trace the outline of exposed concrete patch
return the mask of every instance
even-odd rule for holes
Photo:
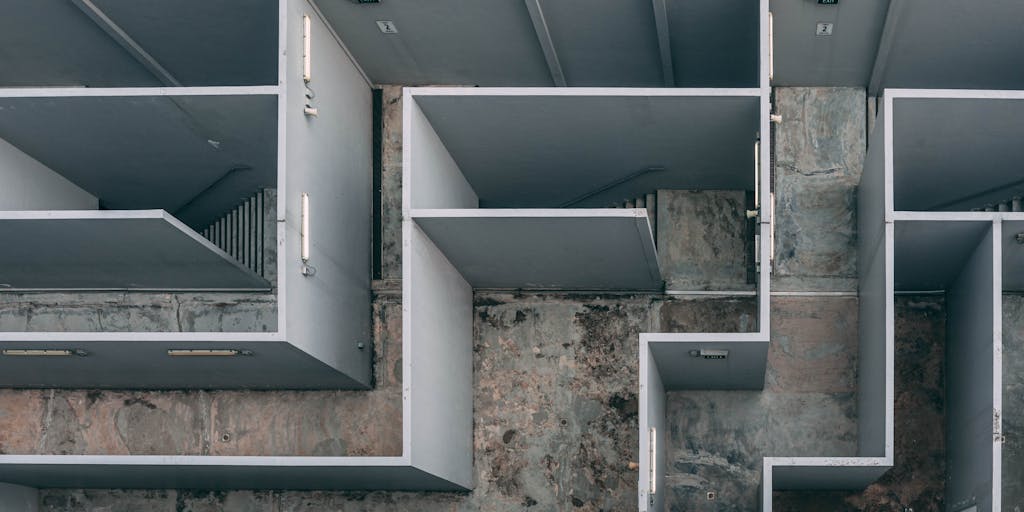
[[[895,409],[895,466],[872,485],[862,492],[776,492],[773,504],[778,510],[855,510],[873,512],[893,511],[944,512],[945,452],[945,400],[944,377],[945,319],[944,300],[940,297],[903,297],[896,299]]]
[[[755,332],[758,328],[758,302],[755,297],[721,298],[680,297],[666,299],[660,307],[660,329],[654,332]]]
[[[856,320],[858,303],[855,298],[832,297],[790,297],[772,299],[772,343],[769,349],[769,374],[764,391],[700,391],[670,392],[668,400],[669,450],[669,471],[666,475],[668,511],[757,510],[762,457],[778,455],[797,456],[850,455],[856,451],[856,386],[855,379],[857,344]],[[717,493],[714,501],[706,500],[709,490]]]
[[[753,290],[755,285],[747,283],[748,256],[753,240],[748,240],[745,213],[745,192],[725,190],[705,191],[673,190],[659,190],[657,198],[657,243],[659,263],[668,290]]]
[[[776,88],[775,93],[775,109],[784,119],[776,128],[776,175],[775,262],[773,290],[856,290],[856,192],[863,166],[865,151],[865,90],[852,88]]]
[[[223,332],[268,332],[277,330],[276,296],[272,294],[228,293],[81,292],[77,293],[0,293],[0,331],[9,332]]]
[[[605,299],[490,295],[477,297],[475,363],[475,437],[477,488],[469,499],[470,510],[626,510],[635,505],[637,474],[626,467],[629,460],[636,460],[638,412],[636,381],[637,334],[650,328],[652,305],[649,297]]]
[[[1003,294],[1003,429],[1005,440],[1003,445],[1002,468],[1003,509],[1012,512],[1024,510],[1024,296]]]
[[[382,231],[382,279],[401,279],[402,235],[402,130],[403,116],[402,112],[403,90],[402,86],[382,85],[382,173],[381,177]]]
[[[186,391],[134,392],[90,390],[5,390],[0,393],[0,453],[81,454],[116,454],[277,455],[401,455],[401,373],[394,370],[401,367],[401,303],[389,296],[375,301],[374,321],[377,386],[373,391]]]

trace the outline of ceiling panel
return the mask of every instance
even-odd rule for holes
[[[759,32],[760,23],[759,0],[731,0],[726,2],[715,0],[698,0],[676,1],[666,0],[676,86],[684,87],[759,87]]]
[[[774,21],[774,86],[846,86],[865,87],[870,77],[886,16],[889,0],[842,0],[836,5],[819,5],[815,0],[770,0]],[[816,26],[818,22],[833,23],[833,34],[829,36],[816,36]]]
[[[238,204],[262,186],[276,186],[277,96],[247,95],[239,96],[0,98],[0,137],[12,144],[100,199],[103,206],[112,209],[163,209],[171,212],[193,227],[201,226]],[[202,204],[182,212],[177,210],[202,193]]]
[[[663,287],[650,225],[645,210],[617,209],[598,212],[584,210],[475,210],[458,210],[450,215],[414,214],[417,223],[472,287],[491,288],[653,290]]]
[[[273,0],[246,0],[243,5],[231,0],[185,0],[170,2],[159,0],[94,0],[93,4],[99,9],[183,85],[272,85],[277,83],[277,2]],[[112,87],[172,85],[161,82],[70,0],[3,0],[0,30],[0,86],[65,86]]]
[[[1024,159],[1024,146],[1020,143],[1024,134],[1024,100],[1002,99],[963,99],[941,98],[931,99],[895,98],[893,105],[893,184],[894,206],[896,210],[939,211],[967,211],[1024,194],[1024,173],[1020,170]]]
[[[0,24],[0,86],[61,85],[65,86],[84,85],[96,87],[121,85],[152,86],[161,84],[71,2],[66,0],[3,0]]]
[[[652,2],[624,2],[620,0],[547,0],[540,3],[568,85],[573,86],[602,86],[659,87],[664,85]]]
[[[164,0],[91,0],[94,4],[113,20],[174,77],[185,86],[218,85],[276,85],[278,81],[278,34],[277,27],[279,14],[277,0],[177,0],[170,2]]]
[[[1019,0],[902,0],[897,6],[893,28],[893,42],[881,82],[885,88],[945,88],[1024,89],[1024,3]]]
[[[895,223],[894,260],[894,271],[895,287],[896,291],[925,291],[944,290],[951,286],[959,275],[968,259],[977,248],[992,225],[992,221],[901,221]]]
[[[525,4],[514,0],[387,0],[377,4],[359,4],[346,0],[318,1],[320,8],[374,83],[414,85],[433,84],[494,86],[549,86],[553,84]],[[384,34],[378,29],[377,20],[394,21],[398,34]]]
[[[572,204],[579,207],[602,207],[663,188],[683,189],[687,188],[753,190],[753,145],[758,127],[759,97],[621,96],[475,96],[417,96],[417,101],[485,207],[557,207],[647,169],[660,168]]]

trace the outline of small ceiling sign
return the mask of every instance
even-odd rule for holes
[[[837,5],[839,2],[839,0],[817,0],[817,3],[823,5]]]

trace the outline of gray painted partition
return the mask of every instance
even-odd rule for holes
[[[280,142],[278,206],[279,242],[285,241],[279,256],[280,328],[288,341],[353,379],[351,387],[368,388],[371,384],[370,251],[364,250],[370,243],[371,202],[372,93],[353,62],[333,37],[333,33],[305,2],[290,1],[282,3],[287,12],[282,16],[282,47],[286,49],[281,71],[284,88],[279,114],[284,140]],[[311,87],[317,91],[311,102],[320,114],[315,117],[304,115],[307,88],[303,81],[303,14],[311,18]],[[302,193],[309,193],[310,265],[315,271],[314,275],[304,275],[301,254]]]
[[[409,398],[406,402],[404,420],[405,449],[413,465],[467,488],[472,487],[473,360],[473,290],[455,268],[418,226],[407,218],[404,224],[405,238],[403,245],[403,346],[408,347],[408,372],[403,383],[404,392]]]
[[[871,138],[858,192],[858,321],[859,343],[858,366],[858,455],[862,457],[893,457],[893,357],[894,353],[893,310],[893,228],[889,218],[891,192],[889,166],[891,131],[890,117],[883,108]]]
[[[975,504],[980,512],[1000,511],[1001,494],[998,467],[1001,463],[1000,423],[1001,381],[1001,361],[996,360],[997,348],[1002,345],[1001,270],[1001,223],[994,222],[947,292],[946,388],[947,392],[947,466],[946,504],[955,511]]]
[[[664,507],[665,493],[657,490],[665,488],[665,475],[667,468],[667,452],[664,448],[668,438],[666,427],[667,422],[666,411],[667,395],[654,356],[641,336],[640,357],[640,389],[639,412],[641,429],[639,434],[640,440],[639,462],[642,469],[639,476],[639,510],[660,510]],[[650,440],[654,428],[654,445]],[[654,478],[652,487],[652,464]]]
[[[421,172],[412,172],[402,175],[409,180],[402,182],[406,184],[403,191],[406,208],[422,209],[455,208],[478,208],[477,196],[414,98],[414,89],[406,88],[404,92],[403,105],[403,149],[404,161],[409,161],[412,168],[430,170]]]
[[[0,140],[0,180],[4,185],[0,190],[0,210],[86,210],[98,208],[98,199],[4,140]]]

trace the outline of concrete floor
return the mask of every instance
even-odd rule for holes
[[[42,510],[53,512],[89,511],[391,511],[636,510],[637,473],[627,465],[637,459],[637,334],[642,331],[755,331],[756,306],[751,298],[688,298],[653,295],[477,294],[475,312],[475,490],[470,493],[212,492],[196,491],[44,490]],[[384,225],[383,272],[375,302],[376,389],[369,392],[188,392],[0,391],[0,453],[148,453],[392,455],[400,451],[400,256],[401,93],[396,86],[384,88]],[[670,395],[671,453],[670,496],[673,510],[754,510],[760,455],[853,455],[856,442],[856,299],[852,297],[789,296],[773,298],[773,342],[766,392],[682,392]],[[774,288],[787,291],[852,292],[856,289],[855,189],[864,155],[864,91],[855,89],[777,89],[776,105],[784,120],[777,130],[777,232]],[[864,493],[780,493],[775,502],[783,510],[940,510],[942,491],[942,301],[934,298],[901,298],[897,303],[897,467]],[[677,281],[687,283],[687,270],[678,265]],[[719,492],[715,502],[707,502],[706,489]],[[723,279],[731,287],[739,273]]]

